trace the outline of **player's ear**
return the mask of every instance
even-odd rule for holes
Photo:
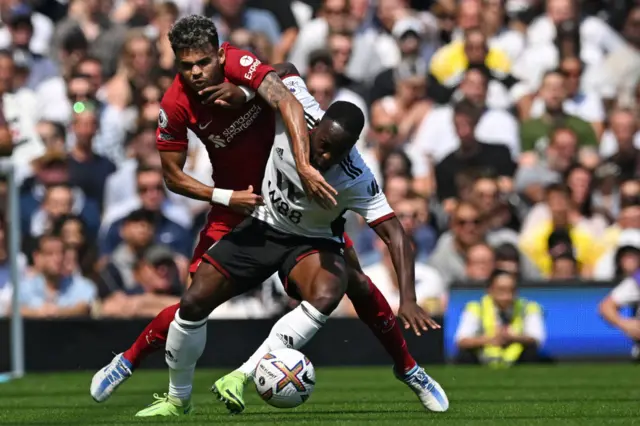
[[[222,67],[225,63],[226,57],[224,49],[220,48],[218,51],[218,57],[219,63]]]

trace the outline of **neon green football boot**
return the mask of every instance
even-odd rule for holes
[[[190,400],[183,401],[177,398],[170,396],[165,393],[163,397],[159,396],[157,393],[152,396],[157,400],[136,414],[136,417],[155,417],[160,416],[164,417],[188,415],[192,413],[193,407]]]
[[[233,414],[241,413],[245,408],[243,397],[244,388],[251,379],[252,378],[248,375],[239,371],[233,371],[215,382],[211,390],[220,401],[224,402],[227,409]]]

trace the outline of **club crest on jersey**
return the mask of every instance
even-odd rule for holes
[[[281,161],[283,158],[284,149],[283,151],[283,149],[278,147],[277,149],[276,147],[276,153]]]
[[[164,109],[161,108],[159,112],[158,121],[158,126],[162,129],[166,128],[168,124],[168,118],[164,110]]]
[[[240,65],[246,67],[250,66],[253,62],[254,61],[252,57],[248,55],[244,55],[246,56],[242,56],[240,60]]]

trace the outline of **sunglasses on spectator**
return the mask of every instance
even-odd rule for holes
[[[138,192],[141,193],[145,193],[153,191],[161,191],[163,190],[163,186],[160,184],[158,185],[149,185],[141,186],[138,188]]]
[[[327,8],[325,7],[323,11],[325,15],[335,15],[333,16],[345,15],[349,13],[348,9],[344,8],[339,8],[333,9]]]
[[[473,225],[478,226],[481,222],[482,221],[478,218],[470,219],[466,219],[458,218],[455,220],[455,224],[459,226]]]
[[[391,133],[395,135],[398,131],[398,127],[394,124],[390,125],[384,126],[373,126],[373,131],[376,133]]]

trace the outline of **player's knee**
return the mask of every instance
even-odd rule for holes
[[[329,315],[336,309],[345,293],[345,287],[343,283],[337,280],[335,281],[328,281],[316,286],[316,290],[311,298],[312,299],[307,301],[314,306],[317,310],[326,315]]]
[[[348,278],[348,286],[346,292],[347,296],[351,299],[357,298],[361,298],[367,296],[370,292],[370,285],[367,276],[363,273],[352,268],[347,268]]]
[[[180,306],[180,318],[187,321],[199,321],[207,317],[209,313],[205,305],[204,301],[200,298],[198,294],[194,294],[188,291],[189,292],[185,293],[181,299]]]

